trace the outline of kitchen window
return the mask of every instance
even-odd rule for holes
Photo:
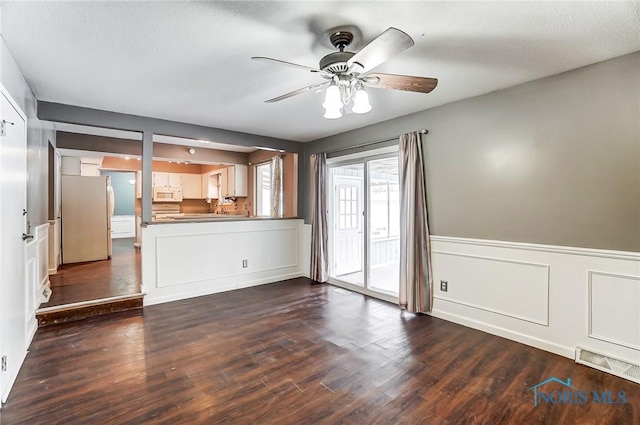
[[[256,216],[270,216],[271,214],[270,206],[271,202],[271,162],[267,162],[262,164],[256,165],[255,172],[256,180],[256,198],[255,202],[256,208]]]

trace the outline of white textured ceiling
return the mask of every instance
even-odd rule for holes
[[[181,2],[2,2],[2,35],[38,99],[42,100],[191,123],[306,142],[453,101],[482,94],[640,50],[640,13],[636,2]],[[439,85],[430,95],[386,90],[369,90],[374,110],[366,115],[348,115],[334,121],[323,119],[322,94],[311,92],[273,104],[264,104],[264,100],[321,81],[321,77],[301,70],[249,60],[251,56],[267,56],[316,67],[319,59],[332,51],[318,35],[337,25],[357,26],[363,37],[352,50],[356,50],[392,25],[412,35],[417,44],[379,67],[375,71],[439,78]]]

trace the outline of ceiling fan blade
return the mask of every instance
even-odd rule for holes
[[[366,86],[374,88],[382,88],[408,91],[424,93],[429,93],[436,87],[438,80],[434,78],[430,78],[422,77],[391,74],[373,73],[366,76],[363,81]]]
[[[250,59],[257,60],[271,62],[272,62],[283,65],[297,68],[310,71],[311,72],[316,72],[321,73],[322,71],[318,69],[305,66],[289,62],[271,58],[265,57],[253,57]]]
[[[368,44],[347,61],[348,68],[361,74],[376,67],[397,54],[407,49],[415,44],[412,38],[404,32],[393,27],[390,27],[380,35]]]
[[[325,81],[325,82],[318,84],[305,87],[285,94],[265,101],[265,103],[272,103],[280,101],[297,95],[313,89],[319,88],[330,83],[332,81]]]

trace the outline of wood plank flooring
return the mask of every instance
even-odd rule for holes
[[[396,306],[353,293],[344,293],[328,285],[311,285],[303,278],[144,308],[142,316],[129,312],[39,329],[8,401],[1,411],[2,425],[75,424],[488,424],[640,424],[640,385],[576,364],[571,360],[428,316],[403,313]],[[534,408],[531,387],[552,376],[570,380],[577,389],[626,392],[629,403],[613,405],[595,404],[542,404]]]
[[[43,308],[118,296],[140,294],[141,278],[140,251],[133,246],[134,238],[112,239],[112,259],[106,260],[62,265],[56,274],[50,276],[52,295],[47,303],[43,303],[40,307]]]

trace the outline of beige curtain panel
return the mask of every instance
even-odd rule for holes
[[[400,135],[399,146],[399,179],[400,201],[400,272],[399,303],[400,307],[410,312],[421,313],[431,312],[433,297],[430,244],[427,214],[427,201],[424,172],[423,152],[420,133],[416,132]]]
[[[271,179],[270,183],[271,187],[271,202],[270,206],[271,212],[271,217],[282,217],[283,213],[282,202],[282,186],[283,176],[282,178],[283,158],[279,155],[275,155],[271,161]]]
[[[315,281],[320,282],[325,282],[329,279],[328,264],[328,238],[326,188],[326,154],[312,154],[310,159],[311,177],[311,193],[312,223],[311,246],[311,263],[310,278]]]

